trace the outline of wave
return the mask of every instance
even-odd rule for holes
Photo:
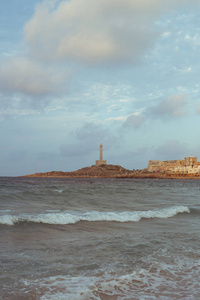
[[[183,206],[174,206],[174,207],[159,209],[160,210],[137,211],[112,212],[108,212],[92,211],[86,212],[68,211],[49,213],[44,213],[35,215],[29,214],[25,214],[13,215],[9,214],[0,216],[0,224],[9,225],[13,225],[20,222],[31,222],[38,223],[67,225],[68,224],[74,224],[80,221],[90,221],[88,222],[97,221],[104,221],[127,222],[137,222],[142,219],[157,218],[169,218],[174,216],[180,213],[190,213],[189,207]]]
[[[36,291],[41,291],[41,300],[47,300],[62,299],[69,300],[73,299],[80,300],[84,300],[91,299],[100,300],[102,295],[106,296],[103,299],[158,299],[158,294],[160,299],[180,299],[180,294],[182,299],[198,299],[200,291],[199,276],[199,262],[198,257],[190,255],[185,255],[181,258],[179,254],[175,255],[175,260],[171,258],[171,252],[167,253],[165,251],[165,256],[169,259],[167,264],[163,258],[160,262],[156,253],[156,257],[150,255],[142,260],[142,265],[138,264],[131,272],[127,272],[123,274],[115,273],[115,271],[101,271],[98,273],[88,276],[87,274],[74,276],[62,275],[46,277],[34,280],[25,279],[21,280],[24,285],[24,290],[30,289]],[[159,253],[163,256],[163,253]]]
[[[53,191],[58,193],[62,193],[64,191],[61,189],[54,189]]]

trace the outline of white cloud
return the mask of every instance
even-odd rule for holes
[[[158,34],[154,29],[155,21],[159,19],[162,14],[175,5],[180,5],[180,0],[164,2],[157,0],[100,0],[76,0],[64,1],[46,0],[48,1],[38,2],[33,16],[26,24],[24,30],[24,45],[29,49],[28,58],[22,57],[8,58],[0,67],[0,87],[2,91],[26,94],[37,96],[62,92],[62,89],[66,90],[66,83],[69,79],[69,72],[65,70],[66,66],[62,63],[69,62],[68,67],[72,66],[71,62],[74,61],[92,65],[128,62],[137,62],[141,56],[151,48]],[[190,1],[190,5],[193,5],[199,1]],[[163,36],[168,36],[170,32],[166,31]],[[184,71],[190,72],[192,68],[188,68]],[[184,1],[184,5],[189,4],[188,1]]]
[[[34,16],[25,26],[25,39],[29,46],[30,52],[37,58],[43,60],[69,60],[80,61],[89,64],[95,64],[111,62],[115,63],[118,62],[137,61],[140,56],[153,44],[157,35],[152,29],[154,23],[166,6],[158,0],[103,0],[99,1],[95,0],[72,0],[70,1],[62,1],[58,4],[54,1],[46,1],[37,5]]]
[[[184,38],[186,39],[184,40],[191,40],[191,36],[188,34],[186,34]]]
[[[120,116],[118,117],[114,117],[108,118],[104,121],[109,121],[107,122],[113,121],[122,122],[126,120],[127,118],[127,116]]]
[[[162,35],[163,38],[169,38],[171,36],[171,32],[164,32]]]
[[[124,127],[132,127],[136,129],[141,127],[144,124],[145,120],[146,120],[144,115],[139,113],[135,113],[133,114],[132,114],[128,116],[123,124]]]
[[[121,99],[120,102],[122,103],[126,103],[130,102],[130,99]]]
[[[187,73],[191,72],[192,70],[192,68],[191,67],[187,67],[183,69],[180,71]]]
[[[58,74],[55,69],[46,66],[30,60],[26,58],[15,57],[8,61],[4,61],[0,66],[0,87],[2,91],[19,93],[32,95],[35,96],[40,96],[46,94],[51,94],[57,91],[58,87],[59,87],[63,84],[65,77],[64,75],[60,70]]]
[[[155,107],[152,110],[153,115],[156,115],[160,117],[178,117],[182,116],[186,114],[186,106],[187,104],[185,100],[186,96],[187,95],[173,95],[168,98],[162,101]]]
[[[144,124],[146,120],[145,116],[141,113],[139,112],[135,112],[137,113],[115,117],[111,117],[105,120],[107,122],[118,122],[125,128],[135,128],[135,129],[139,128]]]
[[[199,105],[196,109],[196,113],[199,114],[200,114],[200,107]]]

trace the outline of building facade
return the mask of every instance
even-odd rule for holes
[[[185,157],[184,160],[172,160],[166,161],[154,160],[150,160],[148,164],[148,172],[164,172],[183,173],[200,173],[200,162],[197,162],[197,157],[189,156],[190,157]]]

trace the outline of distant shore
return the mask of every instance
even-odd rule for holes
[[[48,178],[55,177],[62,178],[60,177],[67,178],[136,178],[141,179],[139,178],[160,179],[200,179],[200,174],[188,174],[164,173],[156,172],[158,173],[148,172],[145,170],[129,170],[117,165],[102,165],[98,166],[94,165],[93,166],[80,169],[76,171],[69,172],[55,171],[40,173],[36,173],[28,175],[22,177],[37,177],[42,178],[40,177]]]

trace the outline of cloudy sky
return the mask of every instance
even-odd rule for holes
[[[166,160],[171,159],[181,159],[192,154],[200,159],[200,0],[64,0],[60,1],[24,0],[8,0],[0,2],[0,133],[1,139],[0,176],[12,176],[56,170],[71,171],[95,164],[95,160],[99,158],[99,146],[101,142],[104,147],[104,158],[111,164],[118,164],[129,169],[141,169],[146,167],[150,159]]]

